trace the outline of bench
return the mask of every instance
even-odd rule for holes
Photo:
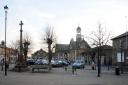
[[[37,69],[38,69],[39,72],[39,69],[46,69],[49,73],[50,69],[49,70],[50,66],[48,65],[31,65],[30,68],[31,66],[31,71],[34,72],[36,68]]]

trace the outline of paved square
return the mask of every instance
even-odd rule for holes
[[[97,76],[97,71],[95,71],[87,69],[81,70],[79,69],[75,75],[72,75],[71,71],[72,72],[70,68],[66,71],[62,68],[53,68],[51,72],[49,73],[40,71],[40,72],[31,73],[30,71],[28,72],[16,73],[18,72],[10,72],[9,70],[8,74],[9,75],[5,77],[3,72],[0,71],[0,85],[128,85],[128,74],[125,74],[118,76],[115,75],[113,70],[109,71],[102,71],[101,77],[99,79]]]

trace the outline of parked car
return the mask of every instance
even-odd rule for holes
[[[52,67],[59,67],[68,66],[70,64],[64,60],[53,60],[51,61]]]
[[[35,64],[40,65],[48,64],[48,60],[44,59],[37,59],[35,63]]]
[[[34,65],[35,63],[36,62],[32,59],[27,59],[27,65]]]
[[[69,65],[68,61],[64,60],[62,60],[62,65],[64,66],[68,66]]]
[[[59,67],[59,64],[57,60],[51,60],[51,63],[52,67]]]
[[[84,61],[80,60],[76,60],[72,65],[72,68],[79,69],[84,69],[85,68],[85,64]]]

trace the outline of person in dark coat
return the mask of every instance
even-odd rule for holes
[[[1,71],[3,71],[4,62],[4,58],[2,59],[1,60],[1,64],[0,62],[1,66]]]

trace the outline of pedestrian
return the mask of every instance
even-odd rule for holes
[[[4,58],[2,59],[1,60],[1,71],[3,71],[4,62]]]
[[[95,64],[93,60],[92,63],[92,70],[95,70]]]
[[[77,74],[76,69],[73,65],[72,68],[72,72],[73,76],[75,74]]]
[[[9,61],[6,61],[6,68],[9,69]]]
[[[67,71],[67,66],[64,66],[65,71]]]

